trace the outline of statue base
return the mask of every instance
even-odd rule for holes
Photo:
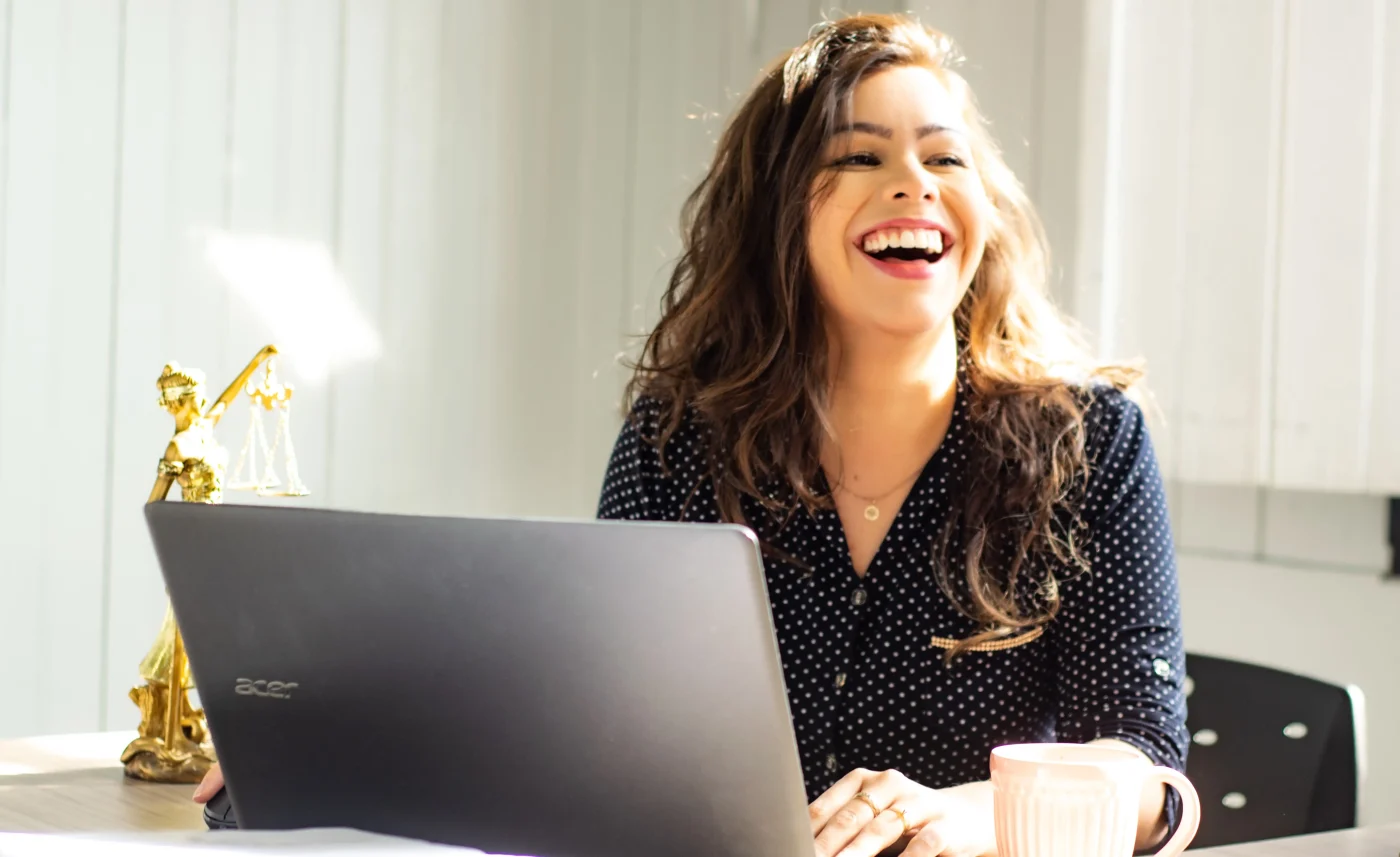
[[[129,695],[141,711],[142,715],[137,737],[124,750],[120,757],[127,777],[159,783],[198,783],[217,760],[207,729],[203,710],[194,708],[190,703],[187,687],[175,695],[179,715],[176,721],[179,725],[172,741],[166,741],[167,717],[171,696],[165,683],[150,681],[144,685],[132,688]]]
[[[145,739],[137,738],[122,754],[125,775],[130,778],[150,782],[170,784],[198,784],[216,761],[212,748],[194,744],[194,753],[179,749],[172,753],[166,751],[160,739]]]

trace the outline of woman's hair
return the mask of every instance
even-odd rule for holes
[[[809,205],[822,190],[823,150],[845,119],[854,89],[863,78],[896,65],[929,67],[963,103],[974,160],[994,210],[984,257],[954,317],[964,375],[970,388],[967,413],[975,438],[956,505],[935,545],[935,574],[942,588],[981,630],[950,650],[949,658],[976,644],[1051,620],[1058,606],[1053,566],[1086,567],[1075,537],[1078,502],[1088,475],[1084,422],[1086,391],[1095,380],[1126,389],[1138,380],[1136,369],[1096,363],[1046,296],[1047,256],[1042,227],[1026,195],[993,141],[964,80],[953,69],[959,58],[949,38],[902,16],[868,15],[827,22],[814,28],[808,40],[770,67],[728,123],[706,176],[686,201],[682,219],[683,250],[662,300],[660,321],[648,337],[627,390],[628,404],[645,395],[664,408],[658,434],[647,439],[660,450],[687,418],[698,418],[709,436],[709,474],[725,521],[749,523],[740,505],[746,498],[768,510],[772,521],[831,502],[821,486],[819,451],[829,427],[829,350],[807,251]]]

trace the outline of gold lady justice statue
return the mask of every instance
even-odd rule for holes
[[[258,437],[268,458],[268,476],[235,487],[253,487],[263,494],[302,495],[308,493],[297,475],[288,419],[292,388],[274,381],[271,360],[278,352],[271,344],[259,351],[233,382],[210,406],[203,373],[196,369],[186,369],[173,362],[165,366],[157,382],[160,405],[175,418],[175,433],[157,467],[157,479],[147,502],[162,502],[177,482],[184,502],[222,503],[228,452],[216,440],[214,430],[239,391],[245,387],[254,407],[280,411],[277,444],[285,442],[289,485],[285,491],[273,492],[272,457],[254,410],[248,440]],[[159,782],[199,782],[215,760],[202,709],[195,709],[188,698],[193,682],[181,635],[169,604],[159,636],[139,667],[144,683],[128,693],[142,713],[137,738],[127,746],[121,757],[127,776]],[[266,376],[259,382],[252,381],[254,374],[266,363]],[[249,453],[249,443],[245,443],[243,457]]]

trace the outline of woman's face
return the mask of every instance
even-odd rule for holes
[[[992,211],[974,162],[959,100],[927,67],[903,66],[883,70],[863,80],[853,92],[851,121],[829,141],[823,155],[823,179],[830,180],[828,195],[813,204],[807,240],[809,257],[819,292],[830,319],[843,332],[872,331],[908,336],[940,329],[960,303],[983,256]]]

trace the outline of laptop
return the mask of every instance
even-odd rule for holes
[[[427,517],[297,508],[167,502],[146,505],[146,518],[241,829],[346,828],[535,857],[812,856],[803,784],[756,541],[746,528],[723,525]]]

